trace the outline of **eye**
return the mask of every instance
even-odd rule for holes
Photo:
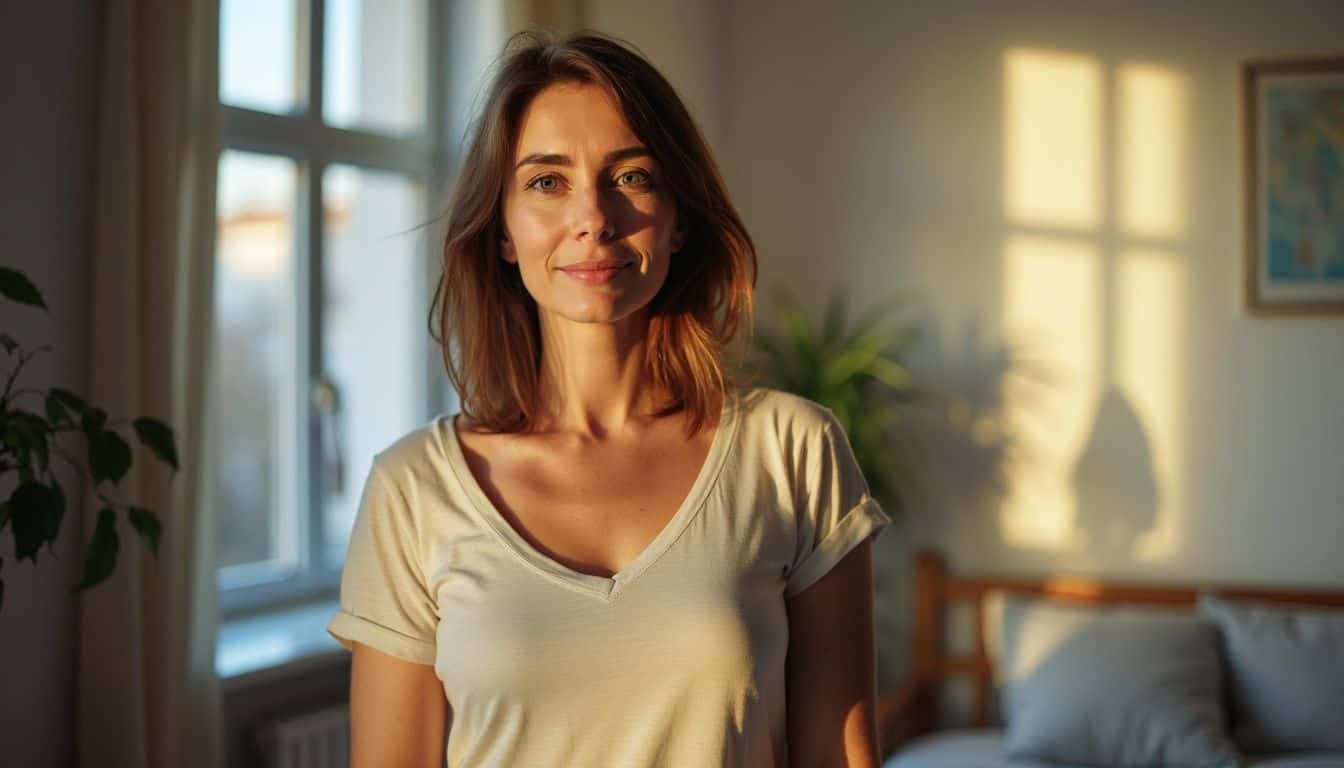
[[[527,184],[525,188],[530,189],[536,189],[544,193],[550,193],[559,189],[559,178],[553,174],[545,174],[534,179]],[[540,184],[547,181],[553,182],[548,187]]]
[[[624,181],[634,176],[634,180],[626,182],[623,186],[643,186],[648,184],[651,180],[649,174],[641,170],[631,170],[623,173],[618,176],[618,181]]]

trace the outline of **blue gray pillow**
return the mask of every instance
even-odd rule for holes
[[[1193,610],[1120,606],[1096,607],[1007,594],[1002,609],[1002,639],[1005,679],[1006,753],[1010,757],[1095,766],[1163,766],[1189,768],[1221,768],[1239,765],[1238,753],[1227,732],[1217,625]]]
[[[1200,596],[1200,611],[1220,625],[1229,675],[1233,733],[1238,745],[1249,751],[1344,750],[1344,611],[1269,604],[1255,601],[1229,600],[1207,593]]]

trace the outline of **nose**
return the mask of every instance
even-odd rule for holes
[[[610,201],[604,199],[604,190],[594,185],[584,192],[573,196],[572,228],[576,239],[594,238],[599,243],[611,240],[615,234],[615,223]]]

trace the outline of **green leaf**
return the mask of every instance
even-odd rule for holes
[[[5,349],[8,354],[13,354],[14,350],[18,348],[18,343],[9,334],[0,333],[0,345],[4,346]]]
[[[102,430],[89,435],[88,446],[89,469],[95,484],[107,479],[116,485],[124,477],[132,462],[132,454],[129,444],[116,432],[109,430]]]
[[[74,595],[100,583],[112,573],[116,562],[119,544],[114,510],[109,507],[101,510],[96,528],[89,545],[85,560],[84,574],[79,584],[71,591]]]
[[[164,423],[155,419],[142,417],[134,421],[134,428],[141,442],[150,448],[159,459],[170,466],[176,472],[179,467],[172,429]]]
[[[47,528],[45,535],[49,553],[55,556],[54,549],[54,544],[59,532],[62,521],[65,513],[66,501],[63,491],[59,485],[54,482],[47,486],[52,492],[52,512],[47,519]]]
[[[101,432],[107,420],[107,415],[105,411],[99,408],[93,407],[89,407],[83,411],[81,418],[81,428],[91,440],[97,434]]]
[[[47,307],[38,289],[23,273],[13,269],[0,267],[0,294],[16,302],[39,307],[46,311]]]
[[[56,387],[53,387],[48,390],[50,396],[55,398],[68,409],[81,414],[89,408],[84,401],[76,395],[64,389]]]
[[[38,459],[38,471],[44,473],[49,465],[49,450],[48,439],[49,427],[45,419],[37,414],[21,409],[14,409],[7,414],[5,443],[14,445],[16,451],[20,453],[23,461],[30,461],[30,453]]]
[[[827,387],[837,387],[866,372],[879,355],[884,341],[880,336],[874,335],[869,337],[862,337],[861,342],[847,348],[829,362],[822,374],[823,385]]]
[[[149,510],[141,507],[131,506],[129,510],[129,519],[134,528],[138,531],[142,539],[156,557],[158,553],[158,546],[161,530],[158,518]]]
[[[47,421],[54,427],[68,426],[73,426],[74,422],[69,410],[54,393],[49,392],[45,399],[45,409],[47,417]]]
[[[822,344],[827,347],[832,346],[841,340],[847,313],[847,297],[844,291],[837,290],[832,293],[828,303],[823,324],[822,339]]]
[[[913,381],[907,370],[902,366],[888,359],[880,357],[870,362],[868,372],[874,377],[890,388],[901,391],[909,391],[913,385]]]
[[[37,482],[26,482],[15,489],[8,501],[15,542],[15,556],[21,560],[26,557],[36,563],[36,554],[42,543],[49,540],[49,536],[54,537],[53,529],[58,527],[63,508],[63,499],[47,485]],[[57,520],[52,523],[53,516]]]

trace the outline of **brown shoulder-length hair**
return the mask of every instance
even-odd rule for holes
[[[740,383],[724,362],[724,352],[744,321],[750,331],[757,263],[754,245],[727,194],[720,172],[701,133],[672,86],[650,63],[619,39],[587,30],[560,37],[546,30],[530,30],[513,35],[498,62],[481,111],[469,130],[467,151],[450,201],[440,277],[430,311],[430,335],[440,345],[447,374],[460,399],[462,412],[476,427],[495,432],[532,432],[541,413],[541,339],[537,305],[523,284],[517,265],[501,259],[503,185],[510,176],[523,110],[543,88],[559,82],[599,84],[613,95],[631,129],[649,148],[660,167],[664,185],[675,200],[678,219],[686,234],[683,246],[672,259],[665,283],[650,303],[645,365],[652,384],[673,397],[659,415],[685,410],[691,435],[708,420],[718,398]]]

